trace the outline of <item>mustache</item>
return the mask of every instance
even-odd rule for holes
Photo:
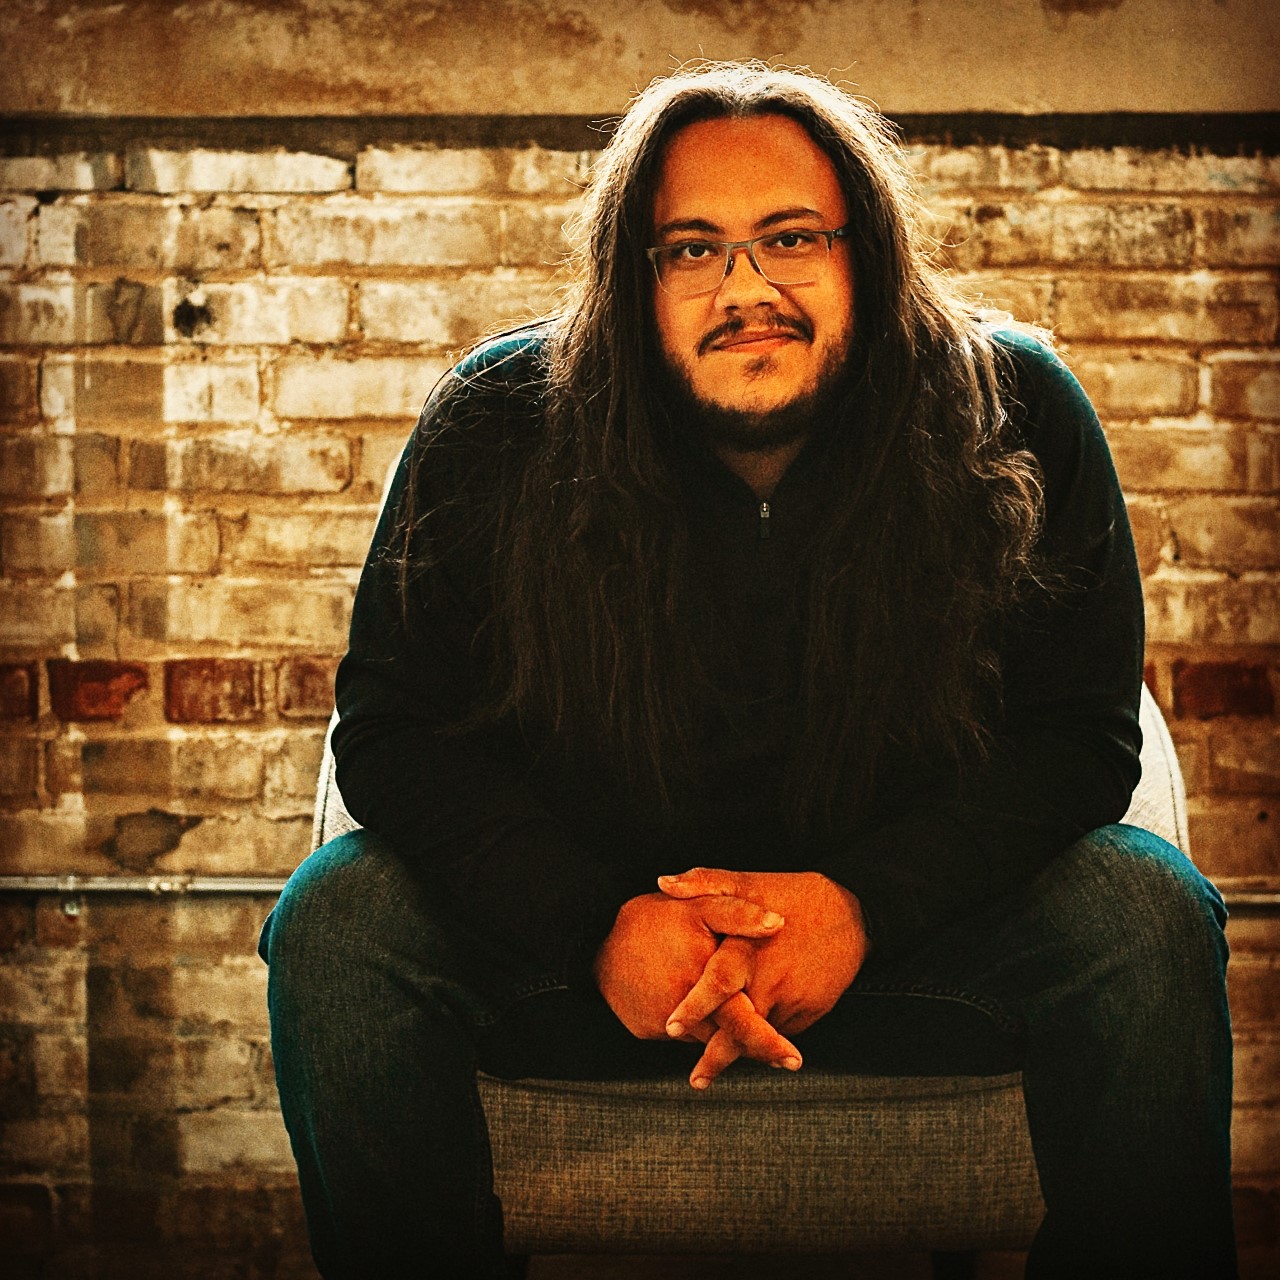
[[[747,330],[783,330],[794,334],[807,342],[812,342],[814,334],[813,325],[801,315],[794,317],[775,312],[768,312],[751,319],[737,317],[729,320],[711,330],[700,340],[697,350],[699,356],[705,355],[716,342],[735,336]]]

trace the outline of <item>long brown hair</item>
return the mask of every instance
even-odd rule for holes
[[[820,78],[754,64],[709,64],[656,82],[636,98],[598,162],[583,213],[572,295],[546,333],[537,436],[499,493],[492,521],[493,595],[485,642],[493,681],[479,719],[510,717],[597,756],[638,792],[665,801],[689,779],[700,718],[715,695],[712,665],[699,639],[688,529],[660,386],[662,365],[652,312],[653,276],[643,251],[652,237],[652,206],[665,146],[678,130],[703,119],[777,114],[797,120],[830,158],[847,200],[856,310],[849,374],[830,432],[829,514],[813,547],[800,613],[799,710],[787,788],[794,820],[808,829],[864,806],[893,747],[958,759],[982,750],[999,686],[998,633],[1001,620],[1029,580],[1043,501],[1034,459],[1010,439],[1000,350],[986,326],[933,266],[900,150],[883,118]],[[430,441],[417,461],[430,467]]]

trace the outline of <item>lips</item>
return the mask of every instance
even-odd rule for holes
[[[754,325],[744,317],[735,317],[707,332],[698,344],[698,354],[703,357],[711,350],[731,350],[737,347],[774,342],[790,341],[813,342],[813,330],[811,324],[799,317],[792,317],[775,314],[756,315]]]
[[[774,329],[776,330],[745,331],[723,338],[711,344],[711,349],[722,350],[764,342],[781,341],[799,341],[801,336],[788,330]]]

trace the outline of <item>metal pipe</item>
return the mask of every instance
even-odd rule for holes
[[[24,875],[0,876],[0,891],[49,892],[64,894],[103,893],[140,893],[153,895],[223,893],[260,894],[279,894],[287,881],[282,878],[176,875],[116,876],[67,874],[58,876]]]
[[[1224,891],[1222,895],[1227,906],[1232,909],[1253,907],[1271,909],[1280,908],[1280,892],[1260,892],[1238,891],[1232,892]]]
[[[286,883],[285,878],[186,875],[116,876],[67,874],[59,876],[24,875],[0,876],[0,892],[48,892],[70,895],[86,893],[139,893],[157,896],[168,895],[226,893],[278,895]],[[1224,891],[1223,896],[1229,908],[1247,908],[1280,909],[1280,891]]]

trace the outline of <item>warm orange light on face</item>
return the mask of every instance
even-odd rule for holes
[[[854,286],[847,245],[837,240],[815,281],[798,285],[773,285],[753,268],[744,250],[735,251],[730,269],[717,290],[690,298],[675,297],[653,282],[655,314],[663,352],[681,373],[697,399],[720,408],[748,413],[770,413],[813,392],[824,370],[847,355],[853,332]],[[771,115],[741,119],[723,118],[698,123],[681,130],[667,146],[654,207],[655,244],[669,244],[699,240],[737,241],[788,228],[829,229],[844,226],[849,216],[833,164],[799,123],[785,116]]]

